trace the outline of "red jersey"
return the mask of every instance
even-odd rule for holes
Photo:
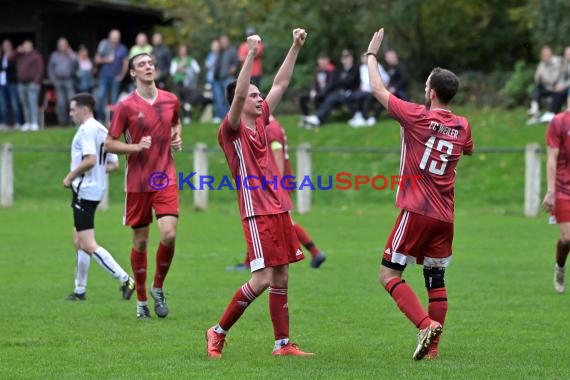
[[[404,178],[396,196],[396,204],[399,208],[447,222],[453,222],[455,177],[457,164],[462,154],[473,152],[473,144],[470,127],[466,118],[454,115],[451,111],[443,109],[428,109],[423,105],[406,102],[399,99],[395,96],[389,96],[389,114],[400,122],[402,130],[400,174]]]
[[[564,113],[557,114],[549,124],[546,134],[546,142],[548,147],[560,149],[559,150],[556,167],[555,192],[556,198],[559,199],[570,200],[570,112],[562,112]]]
[[[292,172],[289,159],[287,140],[286,136],[285,131],[279,122],[274,118],[266,127],[266,133],[268,141],[269,146],[271,147],[272,142],[276,141],[282,146],[282,150],[284,159],[284,171],[283,176],[288,176],[292,175]]]
[[[127,160],[127,168],[125,172],[126,182],[126,192],[149,192],[157,191],[149,186],[149,177],[156,172],[166,173],[170,181],[169,186],[176,186],[176,176],[174,162],[170,147],[172,128],[178,124],[179,114],[179,102],[176,96],[169,92],[158,89],[157,97],[153,102],[149,102],[134,91],[117,104],[108,134],[117,140],[123,133],[127,143],[137,143],[145,136],[151,136],[152,141],[150,149],[142,150],[141,152],[129,154]]]
[[[240,125],[236,130],[232,130],[229,124],[227,115],[223,121],[218,132],[218,142],[224,152],[230,169],[236,183],[239,208],[242,219],[258,215],[268,215],[291,211],[292,205],[289,197],[279,182],[280,177],[276,162],[269,146],[266,131],[266,126],[269,122],[269,109],[267,103],[262,101],[262,115],[255,120],[256,130],[248,129],[240,120]],[[247,181],[249,186],[245,186],[244,179],[247,177],[251,179]]]

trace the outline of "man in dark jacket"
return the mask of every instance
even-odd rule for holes
[[[341,54],[341,66],[335,71],[333,79],[329,84],[325,90],[327,95],[324,101],[319,107],[316,115],[307,116],[303,118],[303,123],[305,127],[310,128],[319,126],[325,123],[328,119],[333,109],[338,106],[348,103],[352,93],[359,88],[360,82],[359,68],[354,63],[354,57],[352,52],[348,49],[344,49]]]
[[[44,70],[44,62],[40,53],[35,49],[31,40],[26,40],[17,48],[16,63],[16,69],[18,84],[18,89],[20,101],[23,109],[24,117],[24,124],[21,131],[37,131],[39,128],[39,104],[38,102]]]

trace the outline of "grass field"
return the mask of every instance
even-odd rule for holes
[[[318,353],[314,358],[272,358],[273,339],[266,294],[256,301],[231,331],[222,361],[209,361],[205,355],[204,330],[215,323],[237,287],[248,278],[248,274],[223,270],[241,258],[244,246],[234,193],[212,191],[210,210],[200,213],[192,211],[190,191],[183,193],[176,257],[165,286],[171,312],[167,319],[141,322],[135,320],[135,301],[120,301],[119,284],[93,263],[90,272],[87,302],[73,304],[62,300],[73,288],[74,256],[70,240],[72,220],[68,193],[60,185],[68,165],[67,149],[73,130],[55,129],[33,134],[0,134],[0,143],[11,141],[16,147],[16,194],[14,207],[0,210],[0,287],[4,300],[0,320],[0,378],[102,378],[259,378],[263,379],[296,378],[358,379],[365,378],[429,379],[446,378],[531,378],[564,379],[570,377],[565,329],[570,307],[568,295],[556,295],[551,285],[557,228],[547,224],[545,215],[532,220],[522,217],[524,159],[521,154],[478,154],[461,162],[458,173],[454,259],[446,277],[450,306],[440,350],[441,358],[432,362],[412,362],[416,331],[377,282],[379,256],[397,213],[391,192],[322,192],[314,195],[315,204],[311,214],[295,216],[330,257],[320,270],[310,270],[307,260],[291,267],[290,284],[291,335],[303,348]],[[527,142],[543,142],[544,127],[525,127],[522,113],[465,109],[473,124],[475,143],[480,147],[523,147]],[[297,129],[294,118],[284,118],[292,145],[307,141],[316,146],[397,146],[398,129],[383,126],[355,131],[336,123],[316,133]],[[121,225],[122,203],[121,180],[115,175],[111,192],[111,208],[97,215],[97,240],[111,251],[123,266],[129,268],[130,231]],[[397,169],[398,155],[320,154],[314,154],[315,172],[391,173]],[[216,130],[213,126],[192,124],[184,132],[186,147],[201,140],[214,147]],[[420,267],[409,267],[405,277],[426,303]],[[211,153],[211,172],[215,174],[227,174],[221,154]],[[177,155],[178,171],[192,171],[191,154]],[[33,147],[62,147],[62,152],[33,152]],[[150,246],[156,246],[156,235],[153,229]],[[155,264],[149,259],[151,274]]]

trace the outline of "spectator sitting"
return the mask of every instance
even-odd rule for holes
[[[339,105],[350,104],[348,101],[354,92],[358,89],[360,82],[359,70],[354,64],[354,57],[352,52],[348,49],[344,49],[341,54],[341,67],[336,70],[334,74],[334,78],[326,89],[327,95],[325,99],[318,109],[316,115],[307,116],[303,118],[303,123],[305,127],[310,129],[326,123],[333,109]]]
[[[543,118],[539,119],[540,107],[540,102],[543,97],[552,97],[549,107],[549,112],[554,114],[560,111],[556,109],[557,103],[554,99],[556,91],[555,87],[560,78],[561,64],[561,57],[554,56],[550,46],[543,46],[540,55],[540,61],[534,75],[534,89],[532,95],[531,105],[528,113],[531,117],[526,124],[532,124],[547,119],[550,115],[546,113]]]
[[[301,110],[303,116],[309,116],[309,102],[312,102],[316,111],[319,107],[326,97],[328,88],[330,88],[334,75],[335,67],[331,62],[328,54],[324,53],[320,53],[317,59],[317,66],[314,73],[314,78],[313,85],[310,91],[302,94],[299,98],[299,102]]]
[[[360,86],[359,90],[353,94],[350,100],[352,104],[351,108],[355,110],[353,118],[349,120],[349,125],[354,128],[374,125],[383,109],[382,105],[378,103],[372,93],[370,85],[368,70],[367,57],[366,55],[361,55],[361,64],[359,69],[360,73]],[[378,69],[384,83],[389,83],[390,78],[388,74],[384,69],[381,64],[378,64]],[[374,115],[369,114],[374,110]]]
[[[560,78],[555,88],[556,92],[553,102],[557,102],[556,103],[557,108],[559,112],[566,100],[567,104],[567,110],[570,110],[570,50],[570,46],[567,46],[564,51],[564,54],[561,67],[561,71]]]
[[[387,66],[386,70],[390,78],[388,85],[388,90],[402,100],[409,100],[408,93],[409,76],[407,68],[404,62],[401,62],[395,50],[390,49],[386,51],[384,56]]]

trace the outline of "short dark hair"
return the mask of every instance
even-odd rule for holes
[[[78,93],[71,97],[70,101],[75,101],[77,106],[84,106],[88,107],[90,111],[93,111],[95,107],[95,100],[92,94],[84,92],[80,93]]]
[[[129,70],[134,70],[134,60],[142,56],[147,56],[154,60],[153,56],[151,54],[143,52],[144,53],[139,53],[133,56],[129,59],[128,64]]]
[[[441,102],[445,104],[449,104],[458,91],[459,83],[459,79],[454,73],[449,70],[437,67],[432,70],[430,75],[430,79],[429,84],[430,88],[436,92],[438,98]]]
[[[231,105],[235,96],[235,90],[237,86],[237,80],[230,82],[226,87],[226,98],[228,102],[229,105]],[[251,79],[249,83],[255,85],[255,84]]]

